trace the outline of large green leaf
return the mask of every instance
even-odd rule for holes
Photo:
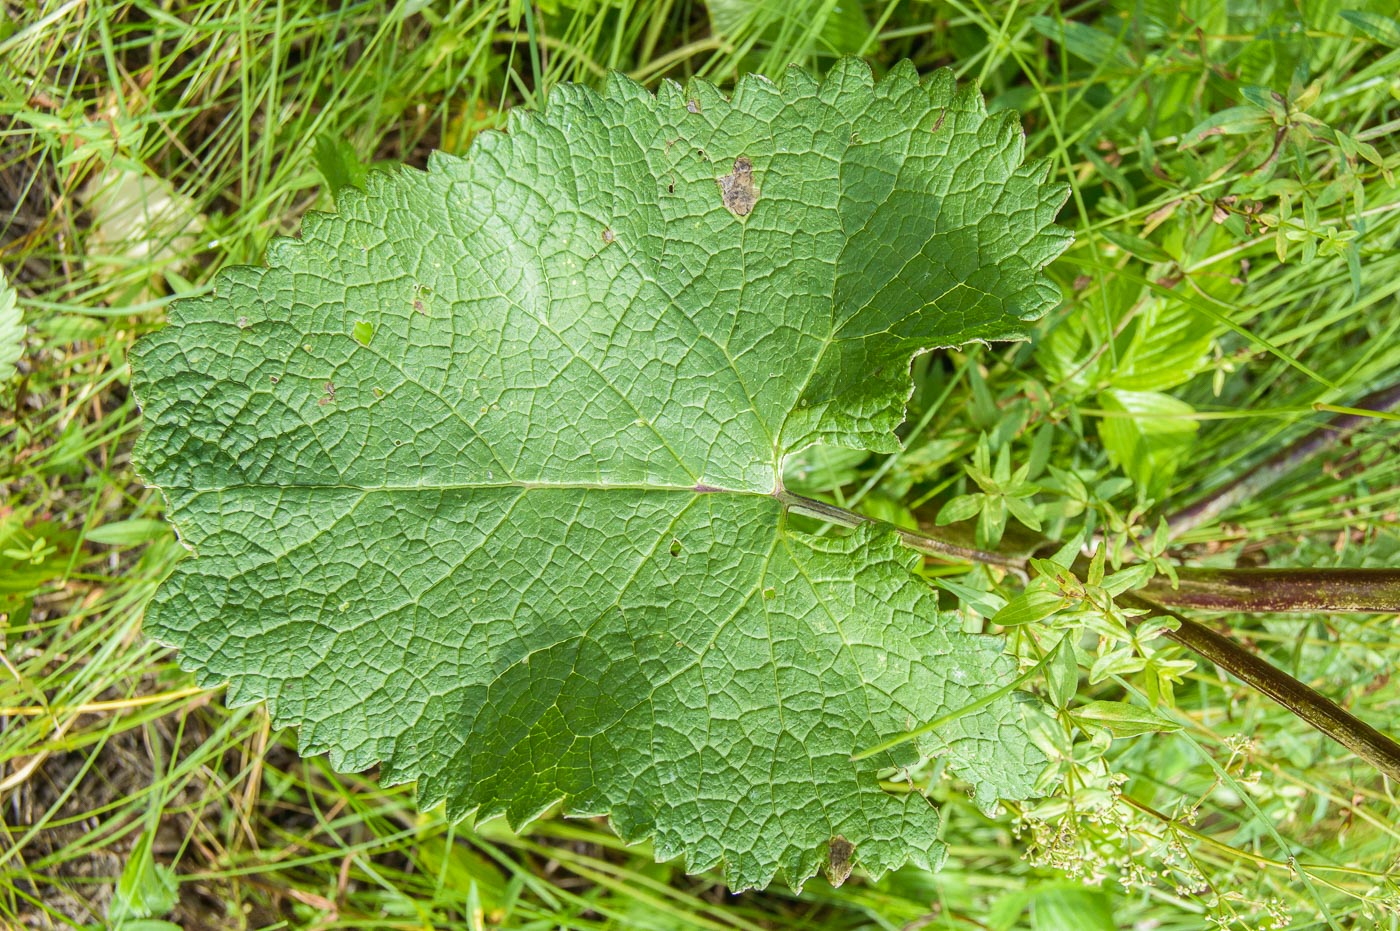
[[[483,134],[465,158],[435,157],[427,173],[371,174],[365,195],[343,190],[338,215],[308,217],[300,239],[274,243],[266,267],[225,270],[211,295],[175,305],[169,327],[139,343],[132,365],[148,425],[137,455],[195,558],[183,560],[148,609],[147,632],[177,648],[203,684],[228,680],[231,703],[267,699],[277,722],[300,725],[301,747],[353,770],[381,761],[386,782],[418,779],[422,803],[523,822],[562,798],[567,814],[608,814],[624,839],[653,838],[658,858],[683,856],[688,870],[722,864],[731,887],[763,886],[779,872],[798,885],[830,858],[839,879],[848,855],[871,872],[938,860],[937,813],[920,795],[882,792],[880,771],[943,754],[984,804],[1029,793],[1040,760],[1009,698],[968,714],[921,742],[857,763],[852,753],[986,696],[1013,672],[994,640],[960,633],[888,533],[817,539],[786,527],[779,477],[784,456],[816,442],[895,451],[911,356],[930,347],[1014,336],[1057,295],[1039,271],[1068,241],[1051,223],[1065,191],[1022,159],[1022,135],[1013,114],[986,115],[980,96],[941,71],[922,85],[906,65],[876,85],[864,65],[847,61],[821,84],[794,70],[782,85],[748,77],[728,100],[708,84],[664,85],[656,96],[619,77],[601,95],[576,86],[555,88],[542,115],[512,114],[510,134]]]

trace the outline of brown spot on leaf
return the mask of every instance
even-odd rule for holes
[[[616,240],[616,234],[611,228],[605,228],[602,233],[602,239],[605,244],[610,244]]]
[[[324,406],[335,401],[335,387],[331,381],[326,381],[324,389],[325,395],[317,401],[319,406]]]
[[[716,179],[721,191],[722,202],[727,209],[736,216],[743,217],[751,212],[758,198],[759,193],[753,182],[753,170],[751,161],[747,157],[741,156],[735,159],[732,172],[728,175]]]
[[[828,853],[827,874],[830,884],[834,887],[839,887],[850,876],[853,866],[854,845],[839,834],[831,839]]]

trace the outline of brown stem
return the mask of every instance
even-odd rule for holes
[[[1373,421],[1373,419],[1359,414],[1343,414],[1333,418],[1327,423],[1288,446],[1246,473],[1218,488],[1186,508],[1167,517],[1170,535],[1174,538],[1201,524],[1213,520],[1232,506],[1271,485],[1301,463]],[[1394,384],[1372,393],[1355,403],[1356,408],[1384,412],[1400,406],[1400,384]]]
[[[1158,576],[1136,594],[1160,606],[1226,612],[1311,612],[1400,613],[1400,569],[1228,569],[1182,568],[1177,570],[1179,585],[1174,589],[1169,578]]]
[[[1246,684],[1259,691],[1392,779],[1400,782],[1400,743],[1357,718],[1320,693],[1222,635],[1185,617],[1130,595],[1123,598],[1124,602],[1147,608],[1152,615],[1170,617],[1178,622],[1178,628],[1162,634],[1215,664]]]

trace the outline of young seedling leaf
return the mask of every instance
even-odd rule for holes
[[[134,382],[147,422],[137,457],[190,550],[149,607],[145,626],[207,684],[229,681],[229,702],[267,701],[277,723],[299,726],[302,752],[326,752],[341,770],[380,764],[386,784],[417,779],[422,803],[522,824],[561,800],[567,815],[608,814],[623,839],[652,838],[657,858],[681,857],[692,872],[722,863],[732,888],[762,886],[780,874],[796,886],[825,866],[838,837],[843,861],[873,873],[939,859],[936,812],[920,794],[882,792],[880,771],[943,755],[984,805],[1030,793],[1041,760],[1009,695],[915,742],[858,762],[851,754],[995,692],[1015,671],[994,640],[959,632],[894,536],[864,529],[841,538],[816,538],[787,527],[780,479],[784,457],[815,443],[893,452],[913,355],[936,346],[1015,337],[1058,296],[1040,271],[1068,242],[1052,220],[1066,193],[1041,164],[1022,165],[1022,133],[1013,114],[988,115],[979,94],[940,72],[922,84],[906,64],[877,84],[863,64],[843,62],[822,83],[794,70],[781,85],[748,77],[728,100],[706,83],[648,91],[616,76],[601,94],[574,85],[554,89],[542,114],[512,113],[509,134],[484,133],[464,158],[434,157],[426,174],[404,168],[339,192],[337,216],[308,216],[299,239],[275,242],[264,267],[222,271],[211,294],[176,304],[168,326],[135,349]]]

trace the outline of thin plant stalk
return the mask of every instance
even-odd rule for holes
[[[1178,625],[1175,630],[1164,631],[1161,635],[1185,647],[1271,699],[1393,780],[1400,782],[1400,745],[1392,738],[1362,721],[1306,684],[1278,669],[1225,636],[1188,618],[1128,594],[1123,599],[1127,604],[1148,609],[1148,615],[1173,618]]]
[[[1214,490],[1189,506],[1166,517],[1169,534],[1173,539],[1202,524],[1213,520],[1231,507],[1270,486],[1303,462],[1362,428],[1374,422],[1374,418],[1349,412],[1335,417],[1322,426],[1281,450],[1251,470]],[[1356,409],[1383,413],[1400,407],[1400,382],[1385,387],[1362,398],[1354,405]]]

